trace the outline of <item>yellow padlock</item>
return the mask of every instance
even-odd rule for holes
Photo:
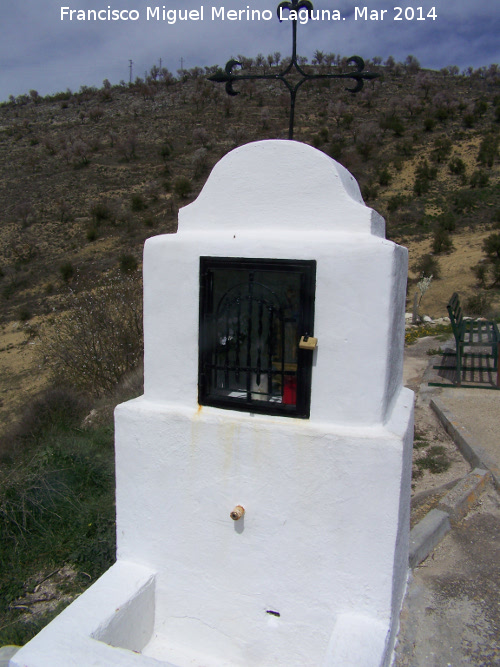
[[[316,338],[311,336],[305,335],[306,336],[302,336],[299,342],[299,347],[300,349],[309,350],[313,350],[317,347],[318,339]]]

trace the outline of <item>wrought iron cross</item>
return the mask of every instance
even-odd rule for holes
[[[242,80],[261,79],[278,80],[284,83],[289,90],[290,96],[289,139],[293,139],[293,131],[296,94],[301,85],[306,81],[314,79],[353,79],[357,82],[354,88],[346,88],[349,92],[356,93],[362,89],[365,80],[369,80],[379,77],[379,73],[364,72],[364,60],[358,56],[352,56],[346,63],[356,65],[355,70],[340,74],[310,74],[304,71],[297,61],[296,45],[297,27],[297,18],[299,10],[306,10],[310,18],[313,6],[309,0],[293,0],[280,2],[277,9],[278,18],[281,23],[282,10],[295,11],[292,20],[292,55],[290,63],[283,71],[273,74],[243,74],[237,75],[232,73],[234,68],[243,64],[233,59],[228,61],[224,69],[211,76],[209,80],[226,84],[226,92],[233,97],[240,92],[233,90],[233,82]],[[286,78],[294,68],[302,77],[294,86]]]

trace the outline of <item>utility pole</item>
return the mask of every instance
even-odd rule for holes
[[[130,58],[129,63],[129,83],[133,82],[132,81],[132,68],[133,62]]]
[[[181,57],[180,60],[181,68],[181,72],[183,69],[183,57]]]

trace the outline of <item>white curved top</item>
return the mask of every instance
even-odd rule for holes
[[[384,226],[382,218],[364,204],[357,181],[344,167],[321,151],[299,142],[284,140],[268,140],[250,143],[231,151],[216,164],[198,198],[192,203],[179,211],[179,232],[225,230],[265,230],[269,232],[280,228],[288,232],[301,231],[320,231],[365,232],[384,237]]]

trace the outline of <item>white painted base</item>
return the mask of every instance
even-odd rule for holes
[[[190,667],[201,665],[205,667],[239,667],[244,663],[236,663],[223,657],[208,656],[188,647],[174,647],[168,637],[155,634],[142,650],[124,649],[122,644],[130,645],[130,635],[134,635],[141,620],[141,608],[134,609],[134,615],[127,619],[119,612],[123,596],[113,597],[114,587],[110,580],[120,581],[124,590],[130,591],[130,563],[126,573],[120,563],[114,566],[90,589],[81,597],[79,606],[74,603],[61,614],[57,623],[53,622],[25,647],[15,652],[9,663],[9,667],[86,667],[91,665],[103,667]],[[377,667],[388,664],[387,657],[389,630],[387,624],[375,619],[357,614],[344,614],[337,618],[324,661],[317,665],[323,667]],[[104,597],[110,606],[118,605],[113,616],[105,617],[106,610],[99,607]],[[88,635],[84,634],[89,612],[93,614],[92,623],[100,626]],[[286,663],[276,663],[265,658],[257,664],[263,667]],[[148,575],[147,587],[154,592],[154,579]],[[134,608],[134,595],[123,604]],[[304,666],[316,666],[314,662],[303,662]],[[275,628],[279,622],[270,623],[270,628]],[[95,606],[99,597],[99,606]]]
[[[407,573],[408,518],[407,480],[400,481],[411,454],[413,394],[403,389],[386,426],[341,429],[304,420],[248,415],[207,408],[188,414],[140,398],[117,408],[117,453],[118,563],[12,659],[11,667],[37,667],[101,665],[173,665],[177,667],[317,667],[381,667],[390,651]],[[245,518],[234,523],[228,515],[237,503],[246,508]],[[143,475],[149,478],[157,493],[145,495]],[[188,492],[193,476],[200,481],[196,495]],[[388,482],[374,494],[374,484],[382,475]],[[217,456],[206,448],[215,438],[219,444]],[[272,471],[277,483],[271,484],[265,471]],[[324,472],[317,480],[318,460]]]

